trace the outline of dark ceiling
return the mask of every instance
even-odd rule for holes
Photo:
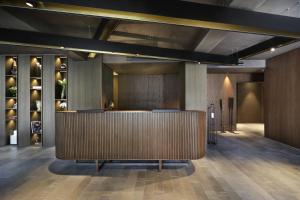
[[[108,27],[106,40],[108,41],[156,47],[186,50],[223,55],[229,55],[272,38],[271,36],[233,32],[181,26],[153,23],[122,20],[115,20],[109,19],[114,25]],[[15,8],[0,8],[0,28],[9,28],[47,33],[84,38],[93,38],[102,20],[101,18],[48,12],[35,10],[30,10]],[[297,0],[253,0],[249,1],[241,0],[188,0],[192,2],[204,3],[224,6],[256,11],[296,17],[300,16],[300,5]],[[12,46],[0,45],[0,54],[10,53],[14,53],[18,51],[25,52],[43,52],[50,53],[54,51],[38,48],[32,48],[24,47],[17,50]],[[249,58],[264,59],[269,58],[277,54],[266,52]],[[283,48],[277,52],[282,53],[290,49],[300,47],[299,42]],[[82,58],[87,57],[87,53],[71,53],[74,57],[78,56]],[[62,52],[58,50],[54,52]]]

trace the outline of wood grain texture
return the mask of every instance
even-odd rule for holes
[[[270,138],[290,145],[295,147],[300,148],[300,106],[299,102],[300,98],[300,78],[299,80],[300,72],[299,64],[300,62],[300,48],[270,59],[267,62],[267,67],[265,71],[265,136]]]
[[[55,71],[55,57],[51,55],[47,55],[43,56],[43,80],[42,78],[43,84],[43,97],[42,95],[43,109],[42,115],[43,123],[43,146],[46,147],[50,147],[55,145],[55,101],[54,103],[55,95],[55,75],[54,77]]]
[[[18,66],[18,145],[21,146],[26,146],[30,145],[30,66],[30,57],[27,55],[20,55],[18,58],[19,65]]]
[[[100,109],[102,105],[102,57],[98,55],[96,59],[84,61],[74,61],[69,58],[68,79],[69,79],[68,92],[69,109],[72,110],[98,109]]]
[[[199,159],[205,155],[205,130],[206,116],[205,112],[190,111],[172,112],[145,112],[137,111],[117,112],[91,113],[63,112],[56,114],[56,154],[57,158],[71,160],[166,160],[188,160]]]
[[[180,93],[179,89],[180,81],[178,74],[145,75],[129,74],[122,74],[118,76],[118,101],[119,109],[124,110],[134,110],[139,109],[150,110],[158,108],[180,108]]]
[[[248,82],[244,83],[238,83],[237,86],[237,123],[264,123],[264,117],[263,113],[264,97],[263,90],[264,92],[264,86],[263,82]]]
[[[99,173],[95,169],[95,164],[77,163],[71,161],[59,160],[55,158],[55,148],[39,148],[35,147],[19,148],[8,146],[0,148],[0,186],[1,200],[135,200],[299,200],[300,176],[300,150],[295,149],[288,146],[260,136],[256,132],[252,133],[248,131],[237,134],[225,133],[220,135],[217,146],[209,144],[205,158],[188,162],[164,162],[164,167],[161,172],[157,172],[157,162],[122,162],[118,161],[105,163]]]
[[[5,58],[4,56],[0,56],[0,146],[4,146],[6,143],[6,139],[5,122]]]

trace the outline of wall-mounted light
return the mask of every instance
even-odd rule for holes
[[[114,71],[113,74],[114,76],[118,76],[119,74],[118,73]]]
[[[62,46],[61,45],[60,49],[64,49],[66,47]]]
[[[95,58],[97,54],[92,52],[88,54],[88,57],[91,58]]]
[[[32,3],[30,2],[26,2],[26,5],[29,7],[33,8],[34,7]]]
[[[272,52],[275,52],[276,49],[273,47],[269,50]]]

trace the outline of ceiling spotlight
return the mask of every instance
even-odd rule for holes
[[[32,3],[28,2],[26,2],[26,5],[29,7],[33,8],[34,7]]]
[[[272,52],[274,52],[276,49],[274,47],[269,50]]]
[[[202,63],[198,62],[199,65]]]

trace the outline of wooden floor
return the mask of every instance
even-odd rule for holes
[[[209,146],[207,155],[204,159],[187,163],[168,163],[165,169],[161,172],[157,172],[155,163],[150,163],[146,166],[140,163],[135,164],[129,163],[107,163],[99,173],[95,172],[95,166],[88,164],[77,164],[71,161],[64,161],[56,160],[54,156],[54,148],[45,149],[33,148],[18,149],[14,147],[6,147],[0,148],[0,199],[35,200],[65,200],[69,199],[126,200],[135,200],[151,199],[155,200],[222,199],[234,200],[239,199],[253,199],[257,200],[270,199],[278,199],[287,200],[300,199],[300,151],[262,137],[260,135],[241,132],[236,135],[230,133],[222,134],[219,138],[219,144],[215,146]]]

